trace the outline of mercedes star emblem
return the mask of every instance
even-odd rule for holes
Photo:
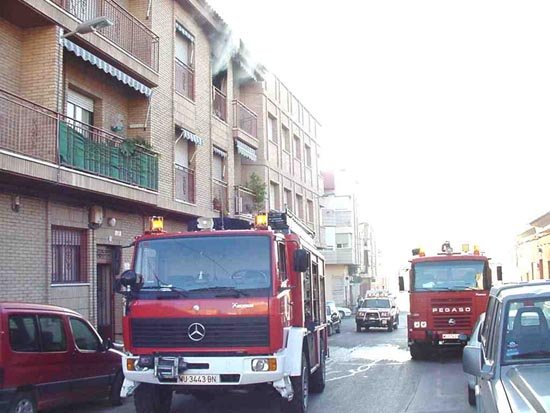
[[[191,340],[197,342],[203,340],[206,334],[206,331],[205,326],[199,323],[194,323],[188,326],[188,335]]]
[[[448,323],[450,326],[454,326],[456,324],[456,320],[452,318],[450,319],[449,319]]]
[[[194,311],[198,311],[200,310],[200,306],[198,305],[194,305],[193,308]]]

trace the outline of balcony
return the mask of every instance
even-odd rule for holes
[[[114,0],[51,0],[56,4],[73,16],[82,21],[86,21],[99,16],[104,16],[114,23],[114,25],[101,30],[100,34],[118,46],[126,52],[145,65],[156,72],[158,72],[159,57],[159,37],[152,32],[151,30]]]
[[[255,205],[256,197],[254,193],[246,187],[240,186],[235,186],[235,215],[250,217],[254,214],[256,210]]]
[[[192,68],[183,63],[176,59],[175,68],[175,83],[176,91],[191,100],[194,100],[194,72]]]
[[[158,191],[158,159],[157,154],[131,140],[127,140],[98,128],[76,121],[56,112],[52,111],[0,89],[0,148],[41,160],[143,188]]]
[[[225,122],[227,121],[227,97],[222,91],[217,88],[213,86],[213,111],[214,115]]]
[[[213,178],[213,198],[212,202],[213,206],[213,210],[226,214],[229,210],[228,201],[228,186],[226,182]]]
[[[233,127],[234,137],[240,139],[256,150],[259,146],[259,142],[257,138],[257,114],[254,112],[241,102],[237,100],[233,100]]]
[[[175,198],[180,201],[182,201],[193,204],[195,203],[195,176],[194,171],[186,167],[176,164],[175,165]]]

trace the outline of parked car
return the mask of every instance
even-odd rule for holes
[[[351,309],[344,307],[337,307],[341,320],[342,319],[346,317],[351,317],[352,313]]]
[[[68,309],[53,306],[21,303],[0,303],[0,413],[15,412],[34,413],[38,410],[55,408],[63,405],[109,397],[113,405],[121,404],[120,392],[123,380],[121,353],[102,340],[94,328],[78,313]]]
[[[475,347],[481,347],[481,331],[485,317],[485,313],[482,313],[478,319],[473,329],[472,334],[468,343],[468,346]],[[475,387],[477,383],[477,379],[476,376],[466,373],[467,385],[468,401],[470,405],[475,406],[476,402],[475,397]]]
[[[332,302],[326,302],[326,310],[327,320],[329,324],[329,335],[332,335],[334,333],[340,333],[341,329],[341,319],[338,311],[336,305]]]
[[[481,330],[481,346],[468,345],[464,348],[463,359],[463,370],[476,377],[476,403],[478,412],[509,412],[550,411],[550,402],[548,380],[550,374],[550,281],[541,281],[494,287],[491,291],[486,313],[486,317]]]
[[[363,328],[367,331],[372,327],[380,327],[385,328],[390,332],[399,325],[399,310],[395,301],[389,296],[378,296],[371,298],[367,297],[361,304],[356,315],[356,331],[361,332]]]

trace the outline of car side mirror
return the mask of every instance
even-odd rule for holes
[[[107,339],[103,341],[103,346],[105,350],[109,350],[109,349],[113,348],[113,343],[111,338],[107,338]]]
[[[309,253],[307,250],[303,249],[298,249],[294,251],[294,263],[293,268],[294,266],[294,271],[299,272],[304,272],[308,270],[310,265],[310,258]]]
[[[463,371],[474,376],[479,377],[482,375],[482,357],[481,348],[477,346],[472,346],[468,345],[463,348]]]

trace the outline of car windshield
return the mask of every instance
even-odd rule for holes
[[[503,362],[514,362],[525,360],[532,361],[536,359],[550,359],[550,297],[542,299],[525,299],[513,301],[508,304],[506,312],[505,331],[505,337],[503,353]]]
[[[365,299],[362,305],[362,308],[390,308],[390,301],[387,299]]]
[[[143,276],[144,281],[142,289],[144,293],[155,291],[177,291],[187,294],[198,294],[202,296],[219,297],[235,295],[265,295],[269,293],[271,285],[270,254],[270,244],[268,236],[198,236],[194,237],[170,238],[143,241],[138,244],[135,268],[137,274]]]
[[[419,262],[414,265],[414,291],[442,291],[479,290],[483,290],[483,273],[485,262],[472,260],[458,260],[454,261],[445,261]]]

